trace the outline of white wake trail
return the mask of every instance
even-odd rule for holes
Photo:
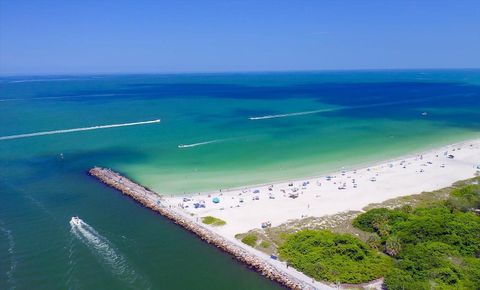
[[[9,290],[10,289],[15,289],[16,287],[16,281],[14,277],[14,273],[16,269],[17,265],[17,261],[15,251],[15,241],[13,235],[11,231],[5,227],[4,222],[0,220],[0,232],[2,232],[5,237],[7,242],[8,242],[8,254],[10,257],[10,266],[6,273],[7,278],[7,282],[10,286]]]
[[[226,139],[217,139],[219,140],[214,140],[202,142],[190,144],[182,144],[178,145],[178,148],[187,148],[199,146],[204,145],[215,143],[226,141]]]
[[[46,135],[61,134],[74,132],[94,130],[111,128],[120,127],[132,126],[141,125],[151,124],[160,122],[160,119],[156,119],[156,120],[137,122],[118,124],[104,125],[89,127],[78,128],[58,130],[51,131],[47,131],[31,133],[15,135],[5,136],[0,137],[0,141],[5,140],[24,138],[34,137]]]
[[[297,112],[282,114],[271,115],[251,117],[247,118],[250,120],[262,120],[267,119],[280,118],[305,115],[327,112],[337,111],[353,109],[360,109],[377,107],[394,105],[401,104],[418,102],[427,100],[432,98],[421,98],[423,99],[411,100],[397,101],[381,103],[364,105],[355,106],[347,107],[339,107],[335,108],[323,109],[309,111]]]
[[[109,240],[101,235],[92,227],[79,218],[73,218],[70,222],[72,235],[73,234],[92,251],[92,252],[116,277],[125,282],[135,286],[134,288],[151,288],[150,284],[144,278],[128,265],[126,258],[115,250],[115,247],[111,244]]]
[[[287,117],[304,115],[313,114],[324,112],[334,111],[339,110],[344,108],[332,108],[330,109],[324,109],[308,111],[298,112],[283,114],[270,115],[254,117],[249,117],[250,120],[260,120],[267,119],[280,118]]]

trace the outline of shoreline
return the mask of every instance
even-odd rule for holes
[[[267,186],[273,184],[277,184],[291,182],[297,182],[308,179],[316,179],[331,175],[340,173],[343,171],[350,171],[359,170],[370,167],[374,167],[388,163],[396,162],[400,160],[407,159],[421,155],[425,155],[440,150],[472,143],[480,142],[480,136],[466,139],[465,140],[440,146],[433,146],[428,149],[415,151],[395,157],[384,159],[377,159],[369,161],[360,162],[354,165],[348,166],[343,166],[338,169],[338,167],[334,169],[327,169],[315,175],[301,177],[297,177],[290,179],[279,178],[267,182],[255,183],[242,186],[229,187],[213,190],[209,190],[197,192],[188,192],[175,194],[161,193],[161,195],[169,198],[182,197],[195,197],[199,194],[203,195],[208,194],[216,194],[221,190],[222,193],[227,193],[250,188]]]
[[[477,170],[476,166],[480,165],[480,137],[426,150],[377,162],[373,165],[359,166],[333,172],[319,176],[242,187],[183,195],[164,195],[166,202],[181,211],[198,217],[210,215],[226,221],[227,225],[212,229],[221,234],[231,237],[259,227],[265,222],[270,222],[274,227],[290,220],[311,216],[323,216],[351,210],[361,211],[365,206],[392,198],[420,193],[446,187],[457,181],[473,177]],[[219,198],[215,203],[211,198]],[[448,158],[452,153],[454,158]]]
[[[159,194],[111,170],[95,167],[88,172],[102,182],[120,191],[145,207],[153,210],[176,223],[208,243],[231,255],[236,259],[262,275],[291,289],[335,289],[336,285],[327,282],[317,281],[276,259],[239,241],[235,236],[263,226],[262,221],[268,221],[272,227],[286,222],[311,216],[319,217],[352,210],[361,210],[369,204],[380,202],[393,198],[410,195],[446,187],[457,181],[473,177],[480,172],[480,138],[476,138],[382,161],[363,167],[357,166],[320,176],[230,189],[221,191],[208,192],[170,197],[171,196]],[[226,225],[216,227],[203,224],[200,218],[209,215],[225,220]],[[375,289],[381,289],[383,278],[378,279],[361,285]],[[203,202],[204,207],[194,208],[193,204]],[[339,285],[347,288],[352,285]],[[218,202],[213,201],[218,198]]]

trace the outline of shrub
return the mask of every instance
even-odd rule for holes
[[[358,228],[365,231],[372,232],[376,231],[380,225],[385,224],[389,225],[395,223],[406,220],[408,218],[408,214],[400,210],[389,210],[385,208],[376,208],[378,209],[373,209],[356,217],[353,222],[353,225]]]
[[[328,231],[302,230],[302,231],[289,235],[284,244],[280,246],[279,251],[281,259],[285,260],[295,268],[318,280],[326,280],[331,282],[354,283],[363,283],[381,277],[392,266],[390,258],[373,250],[366,244],[357,238],[350,235],[342,234],[335,234]]]
[[[260,245],[262,248],[266,248],[270,247],[271,244],[267,241],[262,241],[260,244]]]
[[[205,225],[206,224],[213,226],[221,226],[226,224],[226,222],[218,218],[216,218],[212,216],[204,216],[206,217],[202,217],[202,221]]]
[[[464,212],[474,209],[480,208],[480,185],[469,185],[464,187],[453,190],[447,202],[447,206],[449,206],[451,210],[463,211]]]
[[[373,246],[378,245],[379,238],[386,253],[396,258],[393,269],[386,274],[385,284],[389,290],[402,289],[479,289],[480,277],[480,217],[470,211],[473,205],[478,206],[479,187],[475,185],[454,190],[447,202],[438,202],[425,207],[413,209],[390,210],[385,208],[371,210],[358,216],[354,222],[354,226],[373,233],[367,242]]]
[[[256,245],[258,238],[256,235],[252,234],[247,234],[241,241],[245,244],[250,245],[248,246],[254,247]]]

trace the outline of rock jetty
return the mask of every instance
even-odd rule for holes
[[[317,288],[294,277],[290,274],[277,268],[263,259],[258,257],[200,224],[196,222],[191,218],[174,210],[170,206],[166,205],[161,196],[153,191],[140,185],[110,169],[95,167],[89,170],[89,174],[97,178],[102,182],[107,185],[118,190],[124,194],[132,198],[143,206],[155,211],[189,231],[193,233],[206,242],[213,245],[232,256],[239,261],[245,264],[262,275],[291,289],[315,289]]]

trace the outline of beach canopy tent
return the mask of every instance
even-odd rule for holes
[[[217,197],[214,197],[212,200],[213,203],[219,203],[220,201],[221,200]]]
[[[261,192],[257,189],[253,191],[253,193],[257,193]]]

